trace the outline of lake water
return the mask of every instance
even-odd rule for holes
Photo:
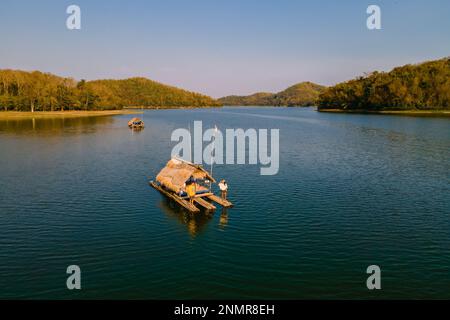
[[[144,113],[145,131],[131,132],[126,125],[130,116],[72,119],[0,121],[0,298],[162,298],[290,298],[450,298],[450,118],[435,118],[319,113],[310,108],[224,108],[203,110],[149,110]],[[202,120],[205,128],[276,128],[280,129],[280,170],[276,176],[260,176],[258,165],[216,165],[213,174],[218,178],[226,178],[230,186],[229,197],[236,206],[224,213],[220,208],[212,215],[191,216],[170,203],[146,183],[167,163],[174,143],[169,140],[173,129],[192,126],[194,120]],[[82,271],[82,291],[66,290],[66,267],[73,264],[79,265]],[[369,291],[366,287],[366,268],[373,264],[381,266],[382,291]]]

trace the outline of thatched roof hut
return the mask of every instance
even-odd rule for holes
[[[143,127],[144,123],[140,118],[135,117],[133,118],[128,122],[128,126],[131,128],[132,127]]]
[[[156,179],[161,185],[170,190],[174,192],[179,192],[183,188],[185,183],[191,176],[196,179],[207,179],[214,183],[216,183],[214,179],[203,167],[181,159],[176,158],[172,158],[160,172],[157,176]]]
[[[211,183],[216,183],[215,179],[202,166],[177,158],[172,158],[160,172],[157,176],[155,181],[149,181],[149,185],[154,188],[167,197],[171,199],[192,213],[200,212],[199,206],[209,211],[217,209],[211,202],[217,203],[226,208],[234,206],[230,201],[216,196],[211,190]],[[187,194],[185,189],[185,185],[191,177],[197,180],[195,186],[196,193],[194,197],[190,196],[190,201],[187,200]],[[210,183],[208,188],[208,183],[208,179]]]

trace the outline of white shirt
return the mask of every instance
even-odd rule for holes
[[[220,182],[218,185],[220,190],[223,191],[227,191],[228,187],[226,183],[224,183]]]

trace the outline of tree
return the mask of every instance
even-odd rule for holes
[[[416,65],[407,65],[393,69],[390,73],[379,72],[375,72],[356,79],[329,88],[319,96],[318,103],[320,109],[327,109],[332,108],[343,109],[378,110],[423,109],[449,109],[450,101],[450,58],[445,58],[440,60],[427,62]]]
[[[207,96],[164,85],[145,78],[134,78],[123,80],[106,80],[90,81],[82,80],[77,83],[74,79],[59,77],[51,74],[37,71],[27,72],[16,70],[0,70],[0,109],[5,110],[30,111],[61,110],[84,110],[117,109],[127,106],[141,106],[145,107],[160,106],[191,106],[196,107],[221,105],[217,101]]]

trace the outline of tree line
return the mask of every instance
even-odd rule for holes
[[[415,65],[407,65],[396,68],[389,72],[374,72],[359,78],[330,87],[320,95],[317,103],[320,109],[365,110],[371,111],[394,110],[425,110],[450,109],[450,58],[446,58],[434,61],[430,61]]]
[[[320,93],[324,91],[326,87],[310,82],[303,82],[294,85],[278,93],[271,93],[261,92],[246,96],[229,96],[218,99],[222,104],[232,106],[310,106],[314,105]]]
[[[103,110],[120,109],[124,107],[197,107],[220,106],[221,104],[208,96],[165,85],[145,78],[133,78],[121,80],[115,80],[77,81],[72,78],[66,78],[38,71],[29,72],[17,70],[0,70],[0,110],[9,111],[53,111],[76,110]]]

